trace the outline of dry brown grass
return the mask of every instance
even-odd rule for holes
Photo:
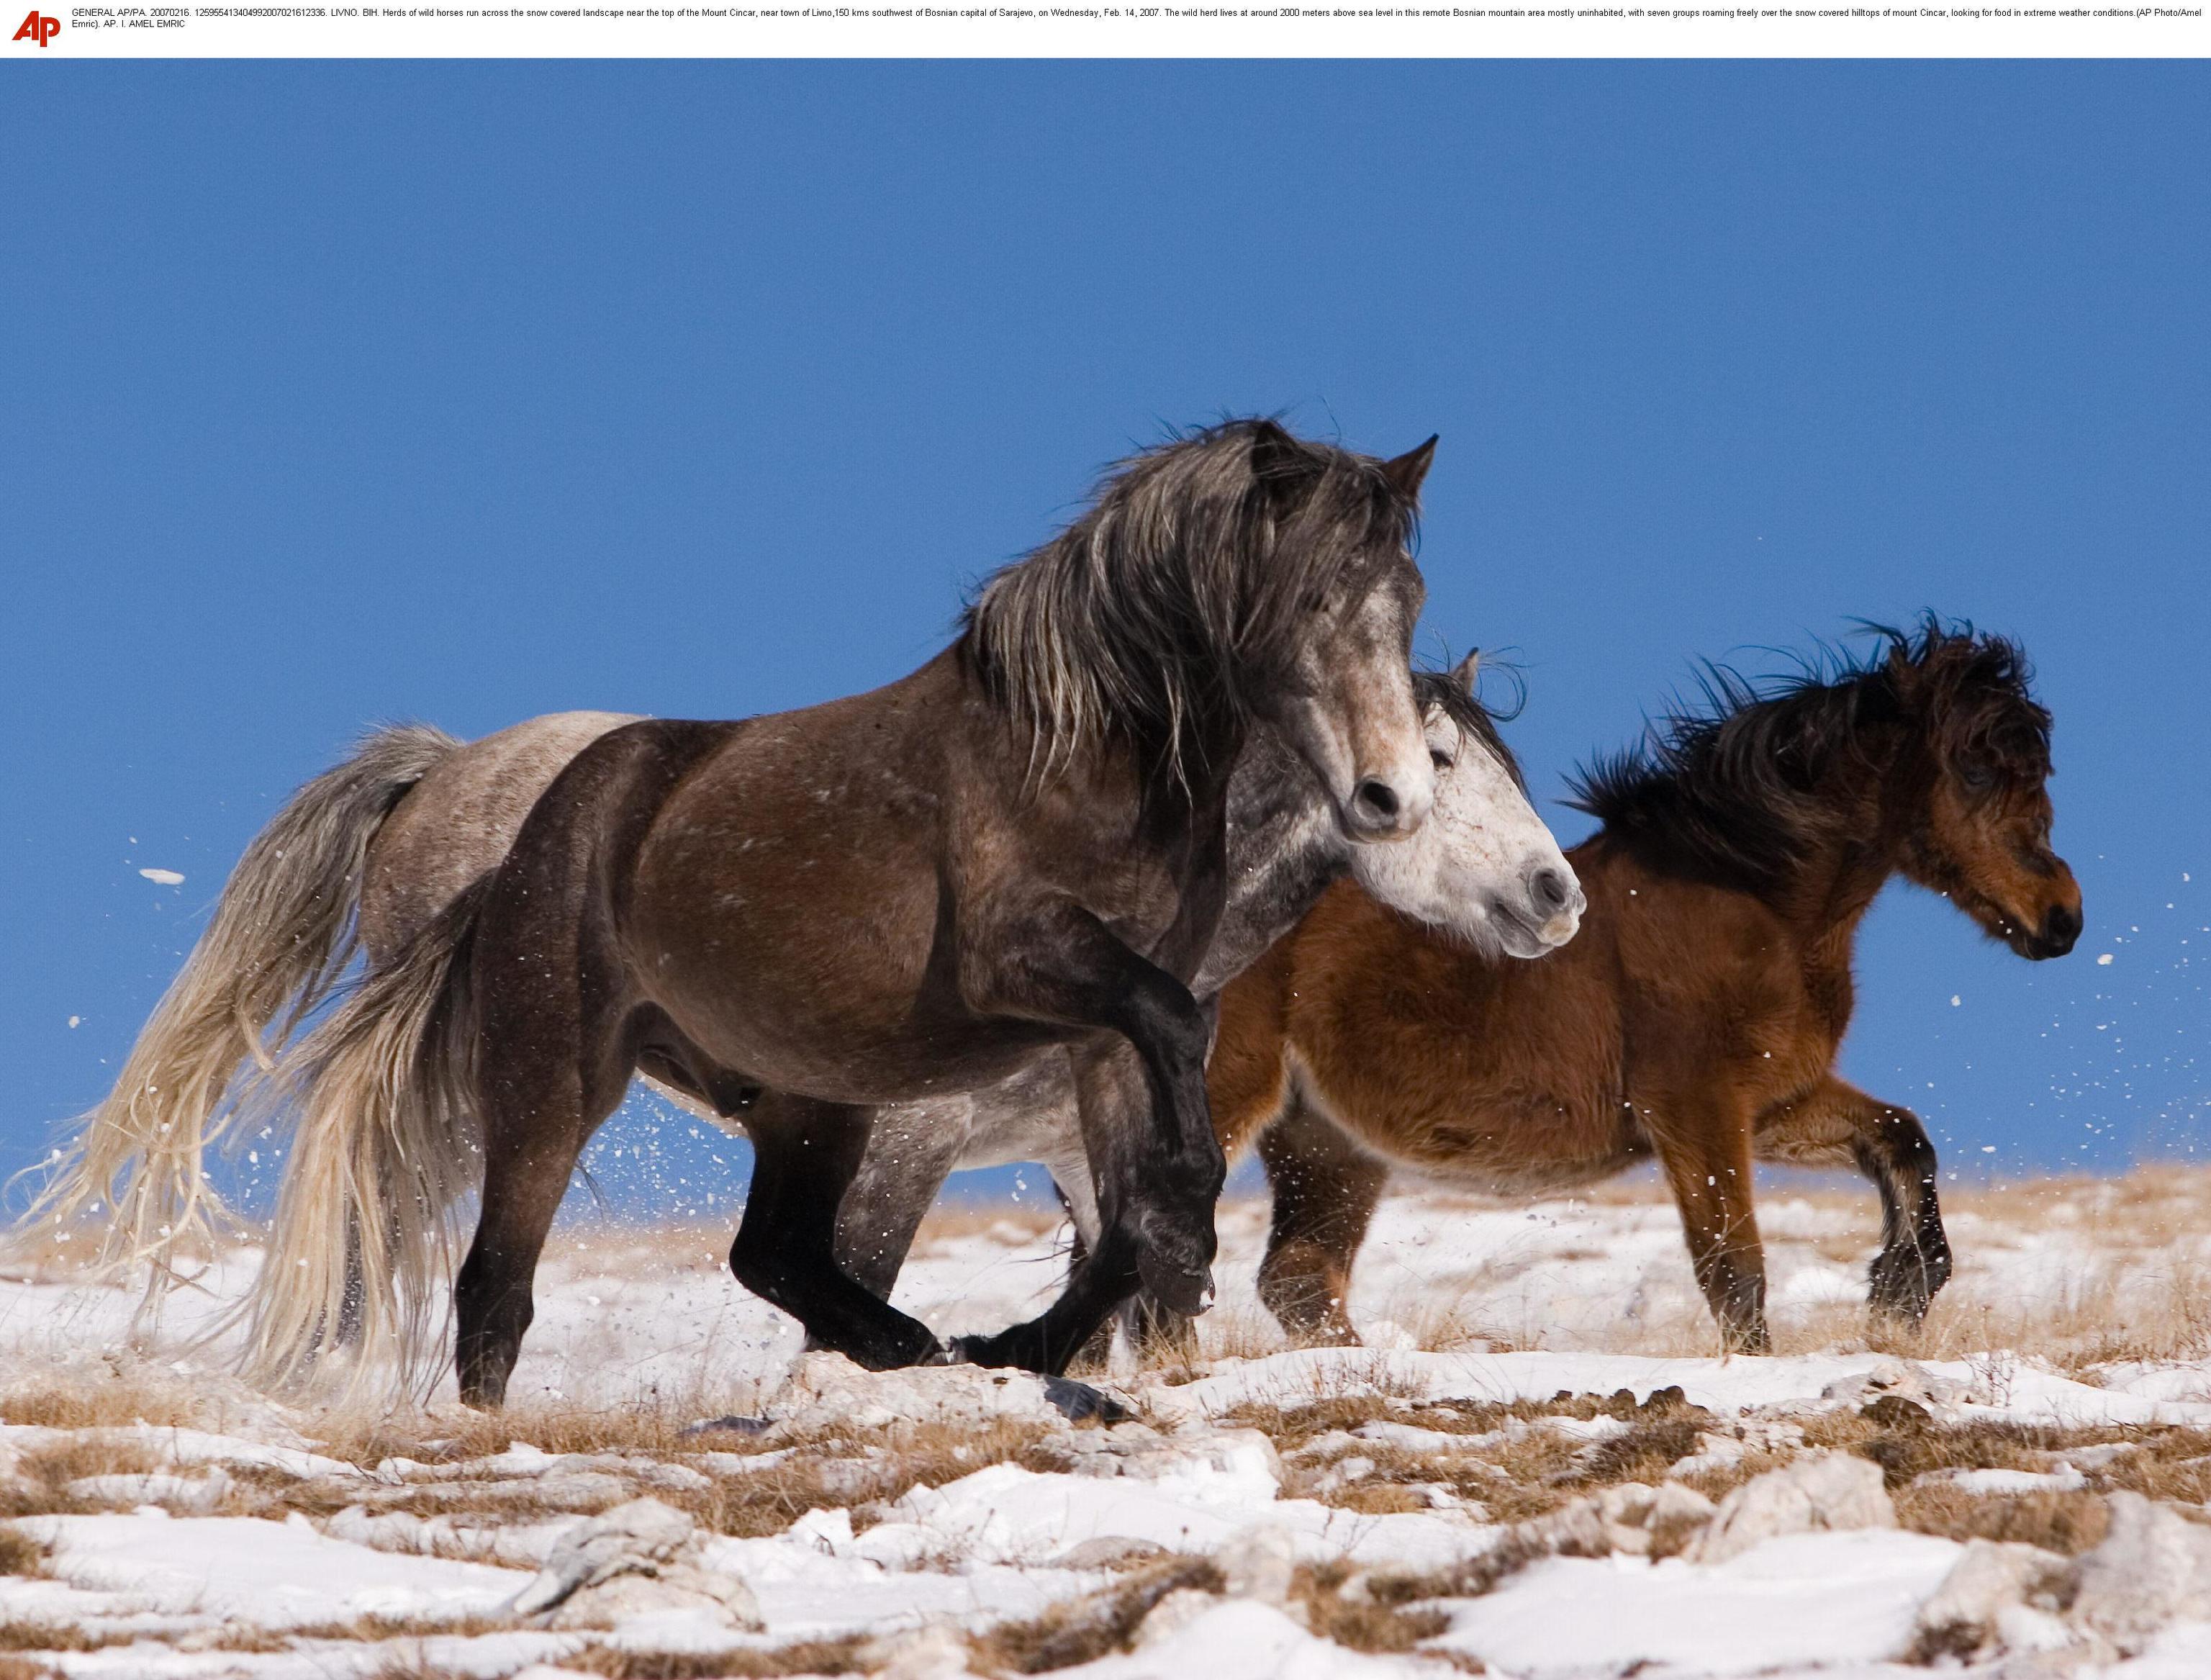
[[[0,1422],[70,1429],[124,1427],[141,1422],[164,1427],[185,1427],[194,1422],[194,1410],[189,1391],[180,1386],[124,1380],[87,1380],[65,1383],[49,1380],[0,1390]]]
[[[46,1556],[45,1550],[28,1534],[11,1525],[0,1525],[0,1576],[33,1577],[45,1574]]]
[[[1064,1459],[1046,1445],[1051,1432],[1040,1424],[997,1419],[977,1428],[934,1423],[894,1426],[873,1440],[880,1457],[829,1456],[820,1445],[799,1449],[777,1465],[719,1481],[712,1492],[694,1495],[694,1514],[718,1531],[748,1537],[779,1532],[809,1509],[842,1505],[852,1507],[855,1529],[863,1530],[881,1516],[880,1507],[918,1486],[938,1487],[996,1464],[1010,1461],[1039,1471],[1064,1469]],[[851,1431],[833,1439],[851,1444]],[[681,1495],[663,1495],[676,1504],[684,1502]]]
[[[159,1460],[143,1440],[89,1433],[82,1436],[54,1443],[22,1455],[17,1482],[0,1489],[0,1518],[78,1513],[99,1508],[69,1493],[67,1484],[85,1477],[117,1474],[142,1473],[156,1469]]]
[[[1631,1481],[1664,1480],[1675,1461],[1696,1450],[1699,1434],[1716,1422],[1709,1414],[1687,1402],[1679,1389],[1668,1389],[1639,1402],[1625,1389],[1608,1396],[1560,1393],[1548,1400],[1521,1399],[1500,1404],[1462,1401],[1412,1405],[1378,1396],[1342,1397],[1298,1406],[1243,1408],[1225,1420],[1263,1430],[1287,1453],[1334,1430],[1349,1431],[1373,1420],[1400,1422],[1457,1436],[1503,1436],[1454,1453],[1362,1440],[1345,1450],[1374,1465],[1370,1474],[1348,1484],[1331,1487],[1325,1463],[1293,1464],[1287,1469],[1283,1492],[1369,1514],[1427,1508],[1426,1489],[1439,1486],[1457,1499],[1483,1505],[1493,1520],[1511,1523],[1543,1516],[1596,1488]],[[1602,1416],[1626,1423],[1626,1433],[1592,1443],[1552,1429],[1520,1428],[1548,1417],[1589,1422]]]
[[[2021,1542],[2069,1556],[2090,1550],[2102,1540],[2108,1528],[2107,1507],[2101,1494],[2089,1491],[2065,1492],[2042,1491],[2008,1495],[1974,1495],[1954,1486],[1923,1485],[1905,1489],[1894,1495],[1899,1524],[1906,1529],[1964,1542],[1976,1538]]]
[[[1366,1589],[1363,1579],[1354,1597],[1345,1597],[1344,1591],[1357,1574],[1350,1565],[1339,1561],[1315,1567],[1301,1566],[1292,1579],[1291,1602],[1302,1607],[1310,1632],[1348,1648],[1373,1654],[1396,1654],[1412,1651],[1422,1641],[1445,1630],[1449,1616],[1434,1606],[1382,1603]]]
[[[391,1656],[367,1676],[366,1680],[476,1680],[473,1674],[429,1662],[423,1653],[418,1651]]]
[[[518,1406],[492,1415],[461,1409],[391,1416],[333,1416],[321,1422],[322,1453],[370,1469],[387,1458],[405,1458],[425,1463],[450,1463],[502,1453],[520,1441],[555,1455],[629,1453],[667,1457],[706,1450],[749,1450],[754,1443],[744,1437],[685,1437],[682,1431],[700,1412],[661,1404],[651,1406]]]
[[[66,1624],[18,1620],[0,1621],[0,1653],[84,1653],[130,1644],[144,1636],[137,1633],[102,1632]]]
[[[560,1667],[605,1677],[605,1680],[780,1680],[780,1677],[854,1674],[867,1667],[868,1641],[854,1638],[808,1641],[768,1649],[736,1649],[718,1653],[635,1652],[595,1645],[560,1659]]]
[[[1414,1611],[1436,1599],[1482,1597],[1534,1562],[1552,1555],[1548,1546],[1521,1530],[1506,1530],[1494,1544],[1475,1556],[1440,1572],[1374,1570],[1362,1579],[1363,1596],[1381,1609]]]
[[[1118,1582],[1099,1592],[1053,1605],[1034,1619],[1002,1624],[971,1639],[971,1662],[983,1672],[996,1674],[1044,1673],[1127,1650],[1142,1621],[1167,1593],[1182,1590],[1218,1592],[1223,1583],[1219,1568],[1207,1558],[1177,1556],[1153,1561],[1131,1568]]]

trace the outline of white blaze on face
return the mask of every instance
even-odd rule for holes
[[[1566,943],[1577,930],[1585,900],[1555,840],[1521,790],[1508,765],[1481,739],[1436,710],[1426,719],[1428,743],[1450,765],[1439,773],[1434,804],[1420,830],[1394,846],[1354,847],[1352,868],[1359,883],[1379,902],[1457,935],[1486,955],[1535,957]]]

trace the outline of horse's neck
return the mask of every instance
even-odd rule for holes
[[[1264,731],[1255,734],[1239,759],[1228,790],[1227,850],[1228,895],[1216,932],[1193,989],[1205,996],[1233,979],[1299,920],[1342,870],[1346,853],[1335,819],[1311,774],[1275,737]]]
[[[1901,849],[1887,795],[1892,782],[1892,751],[1849,761],[1831,772],[1820,791],[1833,801],[1842,819],[1831,826],[1832,839],[1802,860],[1779,896],[1784,917],[1793,928],[1814,992],[1823,995],[1838,1033],[1847,1024],[1851,1004],[1851,962],[1857,934],[1877,895],[1899,867]]]

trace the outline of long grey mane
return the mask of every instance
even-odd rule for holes
[[[976,669],[1031,736],[1033,762],[1041,773],[1116,737],[1157,755],[1157,767],[1172,781],[1186,776],[1190,753],[1208,730],[1249,722],[1251,692],[1287,669],[1311,610],[1376,553],[1393,553],[1410,541],[1415,516],[1372,458],[1295,438],[1269,420],[1235,420],[1176,437],[1110,468],[1086,511],[1057,537],[986,580],[964,616],[963,644]]]

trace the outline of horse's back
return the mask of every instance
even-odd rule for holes
[[[500,865],[538,798],[584,748],[614,730],[639,720],[632,714],[580,711],[542,715],[473,741],[436,766],[403,798],[380,828],[369,850],[360,909],[360,937],[372,961],[383,961],[476,879]]]

